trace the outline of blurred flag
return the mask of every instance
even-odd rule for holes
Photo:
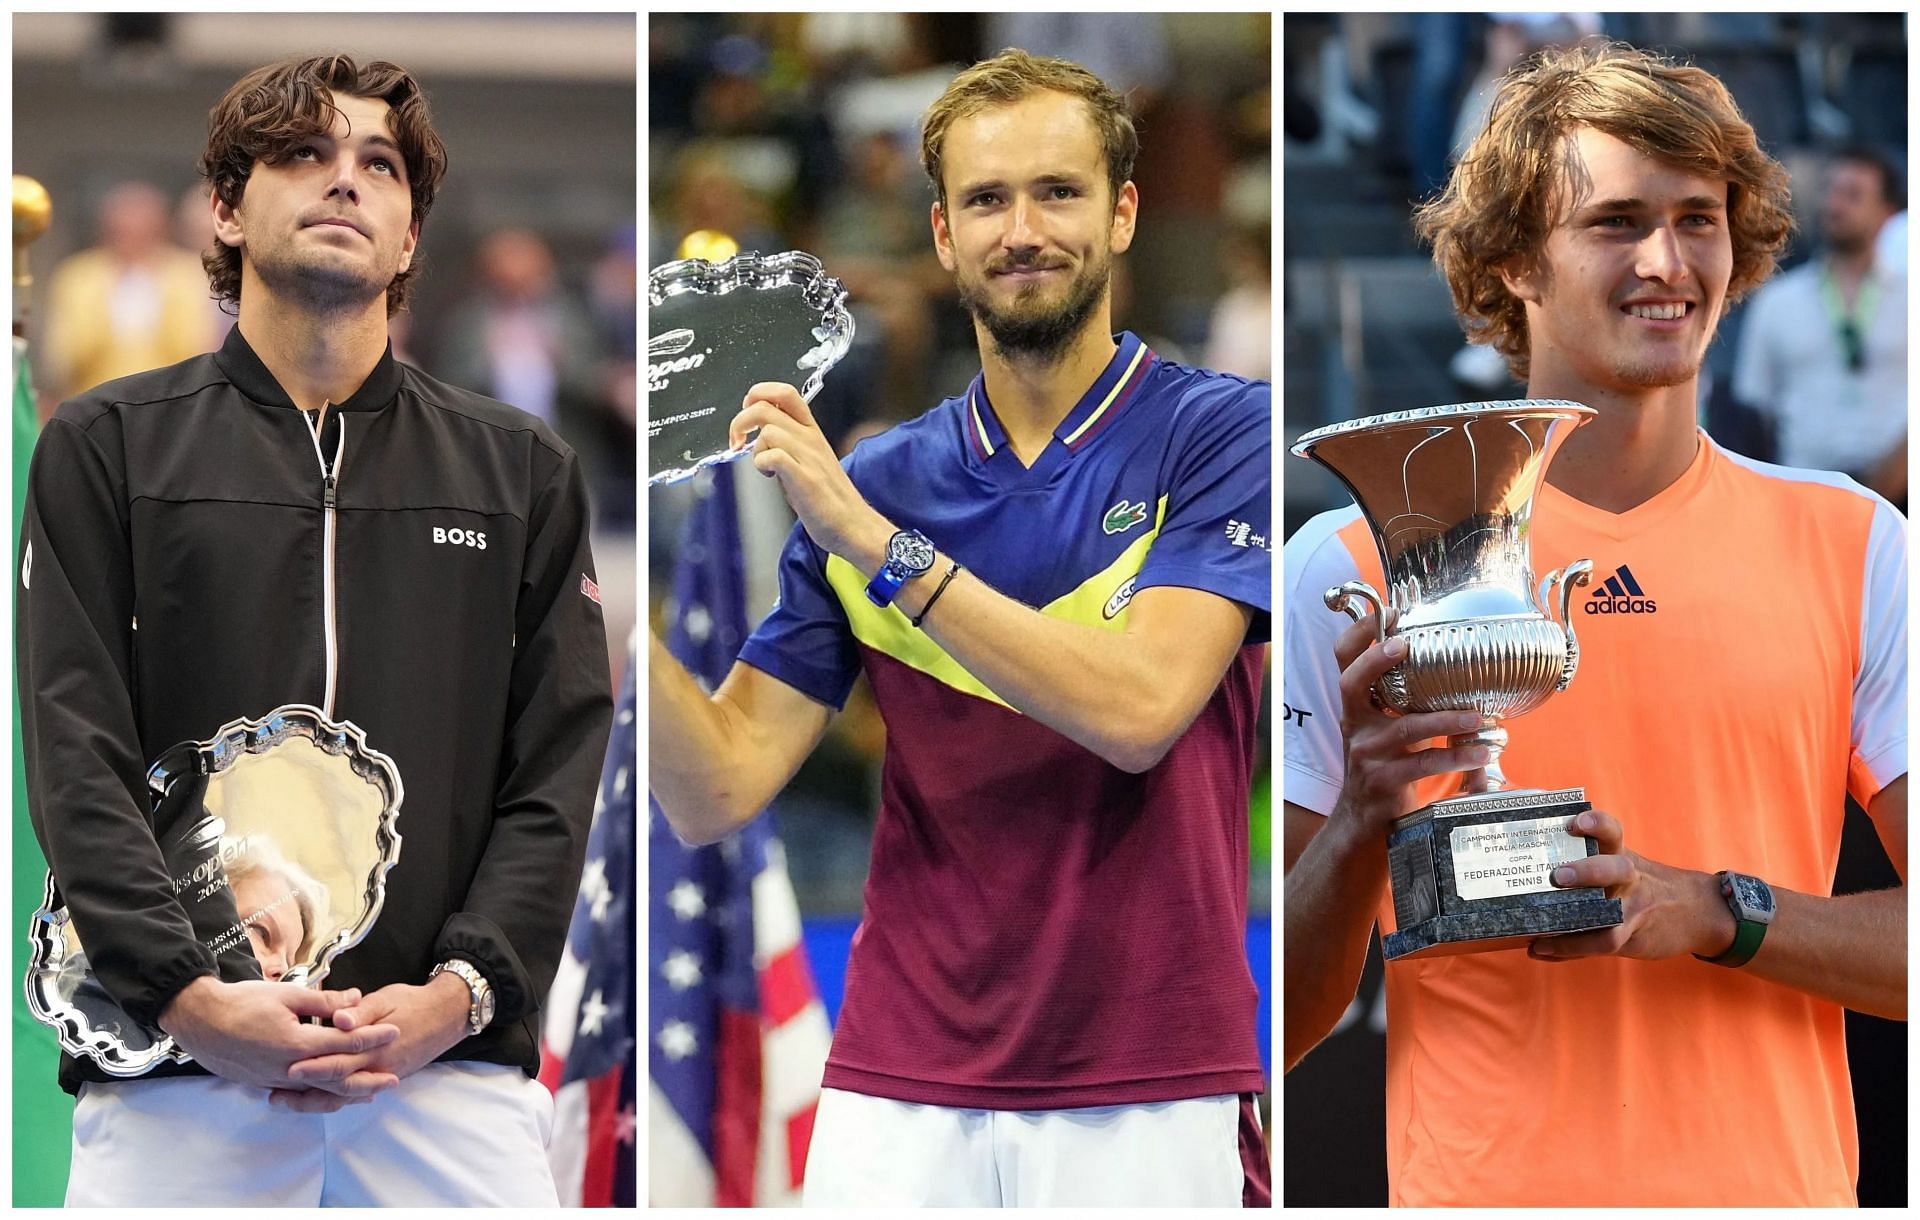
[[[650,803],[649,1046],[649,1203],[653,1206],[796,1206],[831,1032],[801,945],[799,914],[780,845],[765,814],[719,845],[687,848]],[[723,679],[746,635],[740,531],[730,466],[719,466],[704,477],[676,566],[667,647],[710,690]]]
[[[550,991],[544,1019],[541,1080],[555,1093],[554,1125],[549,1152],[563,1206],[637,1207],[636,1027],[634,961],[636,842],[635,651],[630,647],[587,848],[587,858],[562,962]]]

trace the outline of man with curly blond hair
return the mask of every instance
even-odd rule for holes
[[[538,1013],[564,944],[612,712],[603,626],[589,548],[584,483],[573,451],[533,416],[434,380],[394,359],[388,327],[415,274],[417,240],[447,163],[419,82],[397,65],[324,55],[274,63],[242,77],[213,107],[202,164],[218,243],[203,257],[211,289],[238,317],[218,352],[97,386],[59,407],[33,452],[17,591],[18,679],[32,823],[99,985],[151,1040],[165,1033],[189,1059],[120,1079],[78,1048],[61,1059],[60,1085],[77,1096],[68,1204],[105,1206],[557,1205],[546,1150],[552,1099],[539,1081]],[[334,961],[323,991],[279,981],[313,914],[293,879],[237,881],[252,952],[236,963],[196,936],[157,844],[143,772],[164,749],[296,702],[360,727],[405,777],[404,852],[387,876],[383,905],[368,937]]]
[[[1905,890],[1832,895],[1846,794],[1866,807],[1904,881],[1906,854],[1906,521],[1880,498],[1842,476],[1760,464],[1722,449],[1696,425],[1699,368],[1725,309],[1769,276],[1790,228],[1785,172],[1762,151],[1724,86],[1709,73],[1615,44],[1547,51],[1512,73],[1444,193],[1418,213],[1470,339],[1496,347],[1535,398],[1576,399],[1598,412],[1564,444],[1533,507],[1531,552],[1544,563],[1591,556],[1597,581],[1574,605],[1584,664],[1580,683],[1513,725],[1504,765],[1539,788],[1584,785],[1595,805],[1569,828],[1598,842],[1599,853],[1555,870],[1555,885],[1603,887],[1625,910],[1619,927],[1546,939],[1515,951],[1403,960],[1387,967],[1390,1199],[1400,1205],[1850,1205],[1859,1162],[1842,1018],[1845,1008],[1905,1019]],[[1286,703],[1298,713],[1286,728],[1286,1062],[1296,1063],[1330,1030],[1355,993],[1372,929],[1393,930],[1384,838],[1393,819],[1459,790],[1459,773],[1485,764],[1485,750],[1430,743],[1458,730],[1459,713],[1388,716],[1365,693],[1405,652],[1401,642],[1372,643],[1373,620],[1349,627],[1322,606],[1316,591],[1380,573],[1367,528],[1352,508],[1313,519],[1286,546]]]

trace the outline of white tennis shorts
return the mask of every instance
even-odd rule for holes
[[[966,1109],[911,1103],[826,1088],[821,1094],[807,1160],[803,1194],[804,1206],[1241,1206],[1244,1175],[1239,1149],[1239,1098],[1229,1095],[1157,1103],[1040,1111]]]
[[[141,1079],[83,1086],[75,1111],[67,1206],[558,1206],[556,1190],[546,1151],[554,1114],[550,1095],[543,1085],[511,1066],[465,1062],[430,1064],[370,1101],[328,1114],[306,1114],[267,1104],[267,1091],[208,1076]]]

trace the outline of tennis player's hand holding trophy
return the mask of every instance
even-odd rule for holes
[[[1326,466],[1351,493],[1369,526],[1385,575],[1385,596],[1360,580],[1325,591],[1326,605],[1359,621],[1363,603],[1375,617],[1377,640],[1404,639],[1407,653],[1369,692],[1376,705],[1393,714],[1472,712],[1483,718],[1479,728],[1450,738],[1450,746],[1485,746],[1491,754],[1485,767],[1468,773],[1464,794],[1432,803],[1396,820],[1388,838],[1389,872],[1397,929],[1382,941],[1386,959],[1511,949],[1543,936],[1615,926],[1622,921],[1621,904],[1594,887],[1559,889],[1548,879],[1555,866],[1597,852],[1597,840],[1569,833],[1569,822],[1590,806],[1583,788],[1510,789],[1498,761],[1509,737],[1499,721],[1531,711],[1573,681],[1581,657],[1569,607],[1573,587],[1587,583],[1591,561],[1576,560],[1533,584],[1529,539],[1533,504],[1558,445],[1596,412],[1582,404],[1551,400],[1514,400],[1430,407],[1353,420],[1308,432],[1290,450]]]

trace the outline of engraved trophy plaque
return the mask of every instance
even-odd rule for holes
[[[201,942],[214,952],[221,980],[263,979],[318,987],[338,955],[363,940],[383,906],[387,872],[397,860],[401,839],[395,826],[404,791],[393,761],[368,746],[361,730],[304,705],[287,705],[257,720],[231,721],[208,741],[180,743],[165,752],[147,771],[157,841],[177,899]],[[50,872],[43,904],[31,921],[27,998],[34,1017],[54,1028],[66,1053],[89,1059],[113,1077],[137,1076],[164,1062],[186,1062],[191,1058],[162,1031],[142,1025],[122,1010],[89,968],[86,952]]]
[[[1370,695],[1391,714],[1473,710],[1484,719],[1480,729],[1449,738],[1452,746],[1485,745],[1492,754],[1486,767],[1467,774],[1464,794],[1433,803],[1398,820],[1388,838],[1390,877],[1397,929],[1382,940],[1386,959],[1514,948],[1540,936],[1614,926],[1622,920],[1620,904],[1598,888],[1556,889],[1548,878],[1555,865],[1597,852],[1597,842],[1567,830],[1570,819],[1589,807],[1583,788],[1510,790],[1499,761],[1509,736],[1499,722],[1532,710],[1572,681],[1579,663],[1578,641],[1568,612],[1572,589],[1588,582],[1592,562],[1583,559],[1551,572],[1535,588],[1529,546],[1532,506],[1553,455],[1566,436],[1596,413],[1583,404],[1551,400],[1516,400],[1429,407],[1354,420],[1308,432],[1290,450],[1330,469],[1353,496],[1370,528],[1385,573],[1386,597],[1359,580],[1325,592],[1326,605],[1360,620],[1362,602],[1378,617],[1380,639],[1405,638],[1408,655],[1376,683]]]
[[[748,449],[729,446],[728,428],[750,386],[763,381],[792,382],[809,403],[819,391],[826,373],[849,351],[854,329],[843,284],[827,276],[820,261],[802,252],[788,252],[765,257],[745,252],[717,264],[698,259],[678,260],[653,269],[648,279],[647,423],[649,486],[680,481],[704,468],[743,455]]]

